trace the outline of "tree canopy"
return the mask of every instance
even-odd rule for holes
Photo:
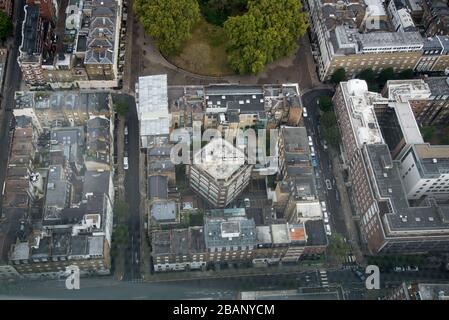
[[[375,74],[373,70],[374,69],[369,68],[364,70],[363,70],[358,74],[357,78],[360,79],[364,80],[367,82],[371,82],[375,81]]]
[[[246,11],[246,7],[248,0],[198,0],[200,5],[201,12],[205,18],[208,22],[220,26],[222,26],[229,16],[232,16],[240,14]]]
[[[11,35],[13,30],[13,25],[10,18],[8,16],[4,11],[0,11],[0,39],[3,41]]]
[[[339,263],[343,262],[345,258],[349,253],[351,249],[350,245],[346,242],[344,240],[341,234],[334,234],[329,237],[329,242],[328,246],[327,251],[330,257],[329,258],[335,262]]]
[[[331,77],[331,82],[335,84],[339,84],[342,80],[343,81],[347,80],[346,72],[344,68],[337,68],[333,73]]]
[[[320,109],[324,112],[331,111],[332,107],[332,99],[328,96],[321,96],[319,99],[319,105]]]
[[[328,111],[324,112],[320,119],[321,129],[322,130],[324,139],[332,146],[334,147],[338,147],[341,140],[340,132],[338,127],[337,124],[337,120],[335,114],[331,109],[330,111]]]
[[[134,10],[137,16],[147,33],[155,40],[158,47],[162,54],[168,56],[179,53],[184,42],[190,38],[192,28],[198,21],[200,17],[200,10],[197,0],[134,0]]]
[[[129,104],[123,99],[118,99],[120,100],[116,101],[115,106],[116,112],[121,116],[126,116],[129,110]]]
[[[412,79],[414,75],[414,71],[411,69],[408,69],[401,71],[398,76],[399,79]]]
[[[224,23],[224,28],[225,34],[228,39],[228,57],[231,68],[241,74],[256,74],[262,71],[266,64],[292,53],[297,47],[297,39],[303,35],[307,28],[307,17],[301,10],[301,2],[296,0],[280,0],[276,1],[268,0],[249,0],[247,6],[248,11],[244,15],[231,17]]]
[[[424,141],[428,142],[429,141],[431,140],[434,135],[436,131],[436,127],[434,126],[425,126],[421,127],[421,133],[423,137]]]
[[[322,127],[330,127],[334,125],[336,125],[336,117],[334,113],[335,112],[325,112],[320,118],[320,123]]]
[[[392,80],[395,79],[395,73],[393,69],[394,68],[386,68],[388,69],[383,69],[379,74],[378,79],[382,84],[388,81],[388,80]]]

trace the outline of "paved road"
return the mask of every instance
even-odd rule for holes
[[[334,183],[335,179],[332,170],[332,162],[329,156],[329,149],[324,150],[322,143],[321,133],[319,129],[319,108],[317,104],[319,97],[324,96],[333,96],[333,91],[329,89],[310,90],[302,96],[303,105],[307,108],[308,117],[303,119],[309,134],[313,138],[315,152],[317,156],[319,172],[320,176],[318,181],[320,198],[325,199],[332,230],[337,232],[348,238],[348,234],[345,224],[343,215],[340,209],[339,197],[337,189]],[[329,180],[332,184],[332,189],[328,190],[325,183],[325,180]]]
[[[188,280],[181,282],[147,283],[127,281],[115,281],[111,277],[95,278],[82,278],[80,283],[82,288],[78,291],[70,291],[65,289],[64,281],[51,280],[47,281],[30,281],[17,284],[9,284],[0,286],[0,300],[13,297],[20,298],[79,299],[221,299],[234,299],[238,291],[253,290],[270,290],[303,287],[325,287],[342,286],[348,299],[365,299],[368,292],[363,281],[351,270],[326,271],[318,269],[313,271],[288,273],[280,275],[266,274],[251,276],[221,279],[202,279]],[[381,273],[380,278],[381,288],[390,287],[398,285],[403,281],[411,281],[449,283],[449,272],[430,270],[429,271],[394,273]]]
[[[138,122],[134,98],[130,96],[126,96],[130,106],[130,110],[127,115],[125,124],[128,128],[128,144],[124,146],[128,151],[129,168],[126,172],[125,177],[125,199],[129,206],[130,215],[129,216],[129,244],[126,250],[125,257],[125,269],[124,280],[140,279],[140,221],[140,202],[139,179],[139,141]]]
[[[23,7],[25,3],[25,0],[18,0],[14,2],[14,14],[13,18],[15,30],[15,36],[9,48],[9,54],[6,71],[3,93],[3,97],[0,110],[0,144],[1,148],[0,157],[0,188],[3,192],[3,187],[6,171],[6,166],[8,161],[10,142],[10,137],[9,124],[13,116],[11,109],[14,107],[14,92],[20,89],[21,77],[21,71],[17,62],[18,53],[18,49],[21,43],[21,28],[24,17]],[[2,208],[2,197],[0,197],[0,208]]]

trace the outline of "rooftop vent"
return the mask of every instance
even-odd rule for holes
[[[383,174],[383,175],[385,178],[389,176],[388,175],[385,171]]]
[[[432,217],[428,217],[428,220],[432,222],[433,220],[434,222],[434,218]]]
[[[437,163],[438,162],[436,158],[433,158],[432,161],[433,163]]]
[[[420,222],[421,220],[421,218],[419,217],[415,217],[415,221],[417,222]]]

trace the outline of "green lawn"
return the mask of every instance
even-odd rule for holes
[[[171,62],[181,68],[198,74],[205,75],[217,76],[232,75],[233,73],[228,64],[226,50],[226,42],[223,30],[221,27],[210,24],[202,17],[200,21],[193,30],[191,39],[184,45],[184,49],[180,55],[170,58]]]

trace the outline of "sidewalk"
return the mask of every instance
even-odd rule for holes
[[[140,272],[143,279],[147,279],[151,277],[151,260],[150,262],[151,255],[150,248],[148,244],[148,239],[147,230],[145,227],[146,217],[146,213],[148,212],[145,189],[146,190],[147,173],[146,175],[145,159],[146,155],[140,152],[139,155],[139,179],[140,201],[140,227],[141,231],[140,236]]]
[[[331,268],[325,265],[319,266],[304,266],[300,265],[288,266],[280,266],[266,267],[260,268],[252,267],[237,269],[227,269],[216,271],[208,270],[210,271],[190,271],[168,272],[155,273],[150,276],[145,278],[145,282],[174,282],[208,279],[219,279],[234,278],[254,276],[274,276],[284,274],[308,272],[315,272],[320,270],[333,271],[342,270],[339,268]]]
[[[347,192],[342,173],[342,169],[340,161],[338,156],[332,157],[333,166],[333,171],[337,186],[340,197],[340,202],[347,230],[350,237],[349,241],[354,251],[356,258],[358,264],[364,264],[364,259],[363,254],[359,246],[358,239],[357,229],[353,218],[351,206],[349,197]]]
[[[115,165],[115,177],[114,186],[116,186],[118,190],[118,195],[119,199],[124,199],[125,195],[124,184],[123,154],[124,152],[124,127],[125,119],[119,116],[118,126],[115,129],[117,133],[117,139],[116,143],[117,151],[117,165]],[[125,269],[124,264],[124,260],[125,262],[123,251],[118,250],[119,252],[117,256],[115,257],[114,266],[115,267],[113,277],[118,280],[121,280],[124,274]]]

